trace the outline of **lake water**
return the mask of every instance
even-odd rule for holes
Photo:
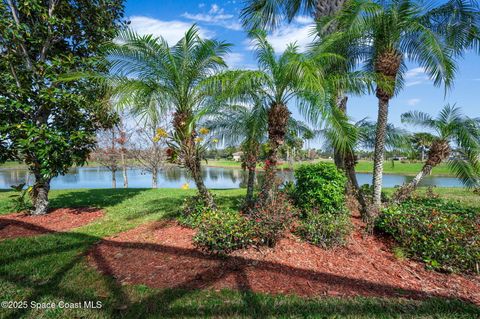
[[[86,167],[72,169],[68,174],[54,178],[52,182],[52,189],[98,188],[111,188],[111,172],[103,168],[95,168]],[[245,187],[247,173],[240,169],[205,167],[203,171],[205,183],[208,188],[221,189]],[[180,188],[183,184],[187,183],[194,188],[194,184],[184,169],[178,168],[171,168],[165,170],[158,174],[158,188]],[[33,177],[28,175],[27,169],[0,169],[0,189],[8,189],[11,185],[20,184],[28,179],[31,184]],[[150,188],[152,181],[151,174],[138,169],[128,169],[129,188]],[[463,187],[459,179],[448,177],[426,177],[420,185],[427,186],[456,187]],[[397,185],[401,185],[411,180],[413,177],[398,175],[384,175],[383,182],[383,187],[393,187]],[[372,179],[372,174],[359,173],[357,174],[360,185],[365,184],[370,184]],[[278,173],[286,180],[293,180],[293,172],[289,171],[283,171]],[[123,178],[121,172],[117,172],[116,176],[117,180],[117,187],[123,187]],[[258,179],[262,179],[263,171],[258,172]]]

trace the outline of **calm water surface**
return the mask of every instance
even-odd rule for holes
[[[72,169],[68,174],[54,178],[52,182],[52,189],[98,188],[111,188],[111,172],[104,168],[94,168],[87,167]],[[207,188],[221,188],[221,189],[245,187],[246,181],[246,172],[240,169],[206,167],[202,170]],[[165,170],[158,174],[158,187],[163,188],[180,188],[183,184],[187,183],[194,188],[194,184],[187,174],[185,170],[180,168],[171,168]],[[0,169],[0,189],[8,189],[12,185],[19,184],[28,180],[31,184],[33,181],[33,177],[28,175],[27,169]],[[152,181],[151,174],[138,169],[132,169],[128,170],[129,187],[134,188],[146,188],[151,187]],[[463,187],[459,179],[448,177],[426,177],[420,185],[427,186],[456,187]],[[398,175],[384,175],[383,182],[383,187],[393,187],[397,185],[401,185],[411,180],[414,177]],[[360,185],[365,184],[370,184],[372,179],[372,174],[361,173],[357,174]],[[293,180],[293,172],[289,171],[278,172],[287,180]],[[117,172],[116,176],[117,182],[117,187],[123,187],[123,178],[121,172]],[[258,179],[262,178],[263,172],[258,172]]]

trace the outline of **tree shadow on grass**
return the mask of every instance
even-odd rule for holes
[[[307,278],[334,286],[345,287],[360,294],[368,292],[368,296],[393,297],[389,299],[308,299],[296,297],[274,296],[252,293],[246,266],[251,267],[252,259],[233,256],[227,257],[236,267],[225,267],[225,259],[204,254],[194,249],[179,248],[167,245],[138,242],[127,242],[107,240],[79,233],[57,233],[36,238],[22,238],[0,242],[0,280],[14,286],[17,294],[20,288],[28,291],[28,302],[43,300],[47,298],[72,302],[91,300],[101,300],[104,306],[100,309],[92,310],[91,316],[141,318],[149,316],[166,318],[210,316],[240,316],[256,318],[277,317],[340,316],[389,317],[402,315],[406,317],[427,316],[443,316],[455,318],[477,318],[480,314],[480,309],[468,301],[460,301],[441,294],[427,294],[422,291],[412,290],[404,291],[417,300],[397,298],[399,287],[287,266],[273,262],[257,261],[255,267],[264,271],[291,275],[293,279]],[[219,260],[217,264],[194,276],[177,283],[168,289],[160,290],[149,290],[148,294],[140,297],[130,298],[132,287],[124,286],[112,278],[97,275],[89,280],[104,282],[108,291],[108,296],[99,297],[96,292],[86,287],[92,282],[86,282],[90,276],[82,277],[86,274],[73,270],[83,263],[88,252],[103,273],[114,273],[107,258],[91,246],[100,241],[113,249],[123,248],[126,253],[132,249],[164,254],[176,259],[185,257],[199,259]],[[236,291],[206,292],[201,290],[230,275],[235,277]],[[34,316],[31,309],[11,309],[4,314],[3,318],[19,318],[23,316]],[[73,285],[74,290],[63,287],[65,280],[76,280],[81,284]],[[6,298],[4,294],[11,296],[12,292],[2,291],[2,300]]]
[[[51,207],[84,207],[88,206],[93,207],[98,207],[102,208],[117,205],[148,190],[149,189],[131,188],[126,189],[96,189],[74,190],[70,190],[67,192],[62,192],[51,198],[50,203]]]

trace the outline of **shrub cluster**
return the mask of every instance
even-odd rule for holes
[[[429,267],[451,271],[477,271],[480,266],[480,213],[475,209],[463,206],[459,203],[435,198],[414,198],[397,205],[386,208],[375,223],[377,228],[393,236],[396,241],[400,244],[407,253],[426,262]]]
[[[333,164],[327,163],[317,163],[315,164],[309,164],[300,166],[295,172],[296,184],[293,194],[296,205],[304,211],[310,211],[317,210],[323,212],[334,212],[343,209],[345,202],[345,194],[346,176],[336,168]]]
[[[345,207],[345,187],[347,179],[343,173],[336,168],[333,164],[325,163],[319,163],[315,164],[303,165],[295,171],[296,183],[294,189],[289,191],[293,195],[296,204],[302,211],[302,217],[299,225],[296,230],[296,233],[309,242],[316,245],[324,247],[330,247],[345,244],[348,236],[352,228],[349,214]]]
[[[214,211],[210,211],[203,212],[203,218],[198,228],[198,231],[194,238],[194,244],[203,251],[219,254],[227,254],[235,250],[245,248],[252,244],[254,239],[254,233],[252,223],[241,215],[240,213],[232,211],[222,211],[218,210]]]
[[[266,245],[270,247],[274,247],[279,238],[281,238],[285,231],[291,224],[296,214],[296,211],[288,196],[283,192],[278,192],[273,200],[265,205],[256,204],[248,213],[248,217],[254,226],[254,229],[257,245]]]
[[[199,195],[194,196],[190,196],[185,198],[181,208],[179,217],[177,218],[180,224],[192,228],[196,228],[201,223],[204,214],[208,209],[203,200]]]
[[[301,220],[300,225],[296,228],[296,233],[312,244],[327,248],[346,244],[346,240],[352,229],[352,226],[348,212],[344,211],[335,213],[329,212],[320,213],[313,211],[308,213],[306,217]]]

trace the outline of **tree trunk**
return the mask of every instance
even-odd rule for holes
[[[205,202],[206,205],[212,209],[216,209],[216,205],[215,205],[213,197],[207,188],[204,183],[203,178],[201,171],[201,166],[199,158],[195,158],[192,164],[187,167],[189,169],[192,176],[196,185],[198,191],[200,195]]]
[[[123,150],[122,150],[121,154],[122,170],[123,178],[123,182],[124,188],[128,188],[128,182],[127,167],[125,158],[125,154]]]
[[[403,186],[395,192],[393,197],[393,201],[398,203],[405,200],[410,197],[412,193],[417,187],[421,180],[426,176],[430,174],[433,168],[441,163],[445,159],[450,155],[451,149],[448,141],[439,139],[433,142],[429,150],[427,160],[422,169],[415,177],[411,182]]]
[[[316,19],[320,19],[331,15],[336,13],[337,12],[341,9],[342,9],[343,5],[346,1],[347,0],[320,0],[316,2],[316,8],[315,17]]]
[[[154,167],[152,171],[152,188],[158,188],[158,172],[156,167]]]
[[[248,168],[248,175],[247,188],[246,201],[247,205],[251,205],[249,204],[253,203],[254,197],[254,191],[255,179],[256,175],[255,166]]]
[[[48,212],[49,202],[48,196],[50,188],[50,178],[43,178],[38,172],[35,175],[36,180],[32,191],[32,201],[34,208],[31,213],[33,215],[43,215]]]
[[[385,142],[387,126],[388,116],[389,98],[379,98],[378,115],[376,133],[375,139],[374,160],[373,183],[373,208],[378,211],[381,206],[381,193],[382,189],[383,169],[384,160]]]
[[[270,149],[265,162],[265,176],[264,181],[260,195],[260,201],[264,204],[271,202],[274,198],[277,187],[276,178],[278,159],[278,150],[280,146],[284,144],[290,112],[287,107],[281,104],[273,104],[268,111],[268,129],[269,145]]]
[[[345,156],[344,161],[345,165],[345,169],[348,180],[348,189],[349,193],[353,195],[356,199],[360,206],[360,212],[363,219],[367,220],[368,209],[369,209],[367,201],[366,201],[363,193],[361,192],[357,178],[355,168],[356,163],[357,165],[357,160],[355,154],[352,152]]]
[[[112,170],[112,188],[115,189],[116,189],[116,170]]]
[[[334,162],[336,166],[339,170],[345,171],[345,151],[341,151],[337,149],[334,149]],[[346,114],[347,108],[348,97],[340,94],[336,101],[336,107],[344,114]]]

